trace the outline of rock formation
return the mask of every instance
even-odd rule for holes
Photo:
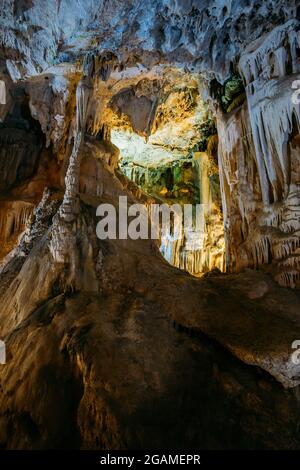
[[[298,427],[300,366],[293,358],[293,344],[300,339],[299,299],[300,270],[299,205],[300,105],[294,95],[300,71],[300,12],[296,1],[230,0],[129,0],[49,0],[5,0],[0,16],[0,238],[0,339],[5,342],[7,362],[0,365],[0,447],[7,449],[84,448],[94,449],[155,448],[299,448],[300,436]],[[96,234],[96,209],[102,202],[118,206],[119,196],[126,196],[130,205],[141,201],[151,214],[151,202],[205,204],[203,241],[192,232],[176,241],[164,233],[159,240],[135,239],[99,240]]]

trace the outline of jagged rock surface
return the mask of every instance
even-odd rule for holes
[[[265,265],[281,285],[294,287],[299,285],[299,212],[297,208],[299,201],[299,125],[300,107],[292,102],[292,83],[297,77],[300,65],[299,55],[296,51],[299,46],[299,21],[292,20],[276,28],[256,43],[250,44],[242,56],[239,65],[246,84],[247,102],[227,116],[219,115],[218,123],[220,148],[219,149],[223,202],[227,240],[235,240],[235,243],[228,242],[228,262],[232,269],[239,270],[244,266],[257,267]]]
[[[298,435],[295,411],[299,405],[293,390],[289,390],[299,373],[290,360],[289,345],[300,327],[297,318],[300,298],[295,293],[277,288],[267,276],[253,273],[235,278],[224,275],[213,276],[203,280],[193,280],[187,275],[167,265],[159,256],[157,248],[147,241],[128,241],[100,242],[95,235],[95,208],[101,200],[113,202],[125,190],[109,171],[102,168],[108,180],[101,197],[83,193],[76,222],[67,227],[75,242],[69,243],[63,262],[54,262],[51,247],[54,224],[47,201],[50,195],[46,192],[36,215],[36,222],[42,230],[36,228],[34,222],[26,238],[34,241],[34,232],[38,235],[27,257],[13,256],[1,274],[1,287],[6,286],[1,298],[1,336],[7,339],[8,361],[1,376],[2,393],[0,402],[1,446],[12,448],[82,447],[87,448],[153,447],[199,445],[212,448],[249,447],[297,447]],[[280,304],[283,311],[274,318],[274,303]],[[99,156],[99,147],[88,145],[95,157]],[[284,326],[285,333],[278,342],[278,332]],[[242,362],[255,365],[260,368],[247,368]],[[217,340],[214,346],[209,340],[209,336]],[[277,378],[272,380],[263,369]],[[271,344],[266,338],[276,338]]]
[[[7,364],[0,367],[0,445],[4,448],[202,448],[299,448],[299,366],[291,361],[292,342],[300,337],[299,292],[278,286],[269,274],[245,269],[264,267],[283,286],[299,287],[299,105],[291,105],[292,83],[299,72],[299,8],[296,1],[165,0],[161,1],[81,0],[20,1],[5,0],[0,16],[0,140],[1,240],[5,242],[1,251],[0,286],[0,336],[7,344]],[[126,195],[131,203],[142,201],[147,205],[149,198],[117,168],[119,151],[110,141],[112,127],[135,131],[149,139],[172,118],[165,91],[166,82],[187,85],[183,75],[192,73],[203,98],[207,99],[217,121],[219,169],[226,242],[227,269],[241,273],[222,274],[212,271],[199,280],[167,264],[155,242],[144,240],[99,241],[96,236],[95,208],[102,202],[117,204],[119,195]],[[220,206],[216,205],[209,224],[207,268],[224,265],[223,250],[213,243],[222,239]],[[202,152],[199,172],[204,200],[212,201],[211,187],[208,183],[209,159],[217,142],[215,129]],[[182,102],[185,120],[186,93],[176,92],[176,99]],[[162,131],[153,143],[170,145]],[[185,148],[194,142],[194,134],[185,138]],[[244,85],[236,77],[239,71]],[[185,264],[194,264],[193,256]]]

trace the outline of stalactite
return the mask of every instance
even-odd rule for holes
[[[300,285],[300,272],[298,271],[285,271],[275,276],[276,281],[283,287],[291,287],[293,288]]]
[[[5,201],[1,203],[0,218],[0,230],[1,238],[4,242],[8,242],[15,234],[19,235],[24,229],[33,212],[33,205],[22,201],[6,202]]]
[[[27,223],[31,219],[34,209],[34,205],[31,203],[23,201],[10,201],[1,201],[0,216],[0,235],[2,242],[0,248],[0,265],[2,265],[3,261],[8,254],[18,242],[18,240],[25,231]]]
[[[300,66],[300,62],[296,52],[300,42],[300,26],[298,21],[292,20],[274,29],[258,43],[253,43],[242,53],[239,64],[240,72],[244,79],[246,87],[247,102],[229,115],[218,114],[219,153],[219,162],[224,214],[225,234],[227,250],[227,263],[230,270],[237,271],[247,266],[256,268],[269,265],[269,270],[281,285],[289,285],[293,287],[299,284],[297,273],[299,268],[297,253],[299,248],[300,216],[298,208],[300,201],[300,192],[297,166],[299,147],[296,140],[292,151],[292,138],[300,132],[300,106],[293,103],[292,96],[292,83]]]
[[[288,60],[292,62],[292,73],[298,73],[300,65],[300,61],[296,54],[296,47],[300,47],[300,39],[299,22],[292,20],[283,25],[275,28],[255,51],[245,52],[240,59],[239,67],[247,85],[246,90],[257,161],[264,204],[270,203],[270,193],[273,200],[280,200],[288,194],[290,181],[290,164],[287,153],[287,142],[293,127],[293,116],[300,130],[300,106],[294,104],[291,98],[291,81],[286,79],[284,83],[278,79],[287,73]],[[275,67],[273,62],[275,56]]]
[[[263,41],[254,48],[251,44],[242,55],[239,64],[240,69],[244,77],[247,84],[254,81],[263,73],[265,78],[269,79],[277,73],[282,76],[285,76],[288,70],[288,63],[290,60],[292,67],[292,73],[297,73],[300,69],[299,57],[297,53],[297,47],[300,47],[300,25],[298,20],[293,19],[282,25],[275,28],[265,37]],[[272,62],[274,53],[276,58],[275,68]]]

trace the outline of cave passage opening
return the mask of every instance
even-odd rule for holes
[[[119,93],[110,103],[113,114],[111,130],[111,141],[119,150],[119,170],[147,196],[151,197],[160,204],[164,203],[169,205],[202,204],[210,208],[205,213],[203,239],[200,246],[193,231],[183,233],[182,238],[176,239],[170,234],[161,235],[160,244],[160,251],[169,263],[197,277],[215,268],[225,272],[225,252],[224,233],[217,154],[218,138],[214,120],[207,106],[201,98],[197,81],[192,76],[165,86],[160,93],[160,100],[155,100],[153,90],[156,84],[150,83],[143,83]],[[153,93],[149,99],[149,88]]]

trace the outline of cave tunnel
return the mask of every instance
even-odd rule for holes
[[[196,81],[189,77],[184,77],[181,82],[167,88],[164,97],[158,105],[154,116],[149,135],[145,135],[131,124],[130,115],[118,108],[119,116],[114,116],[115,125],[111,130],[111,141],[120,150],[119,169],[144,192],[161,204],[168,203],[171,208],[173,204],[190,204],[194,206],[199,203],[210,205],[206,212],[203,244],[200,248],[194,241],[196,237],[195,231],[183,231],[179,240],[170,234],[165,234],[160,241],[160,251],[171,264],[196,276],[200,276],[213,269],[225,270],[225,250],[217,159],[217,146],[213,147],[211,143],[218,138],[214,120],[208,109],[201,100]],[[136,112],[142,112],[142,102]],[[127,126],[123,124],[127,118]]]

